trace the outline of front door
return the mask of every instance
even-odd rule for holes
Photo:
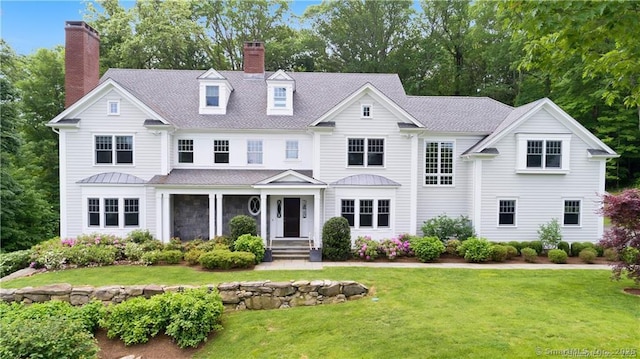
[[[300,237],[300,198],[284,198],[284,237]]]

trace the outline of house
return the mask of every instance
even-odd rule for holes
[[[379,240],[403,233],[420,234],[423,221],[444,213],[450,216],[469,216],[478,235],[494,241],[534,240],[539,226],[558,217],[566,241],[596,241],[603,233],[603,221],[596,213],[605,184],[605,162],[617,154],[546,97],[515,109],[489,98],[407,96],[397,74],[265,72],[263,43],[245,43],[244,71],[111,69],[98,79],[99,34],[83,22],[66,22],[67,109],[47,123],[59,134],[60,158],[61,238],[97,231],[121,235],[138,228],[147,229],[164,242],[175,236],[185,240],[227,234],[229,219],[243,213],[256,219],[261,237],[270,243],[283,239],[302,239],[322,248],[321,228],[326,220],[337,215],[349,219],[353,237],[368,235]]]

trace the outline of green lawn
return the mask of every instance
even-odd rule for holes
[[[94,285],[121,284],[202,284],[232,281],[266,279],[277,281],[295,279],[327,279],[360,281],[370,287],[372,295],[363,299],[342,304],[268,311],[229,312],[223,316],[224,330],[214,336],[198,354],[197,358],[426,358],[463,358],[538,357],[537,352],[551,354],[550,350],[596,350],[613,352],[620,349],[635,350],[640,357],[640,298],[622,293],[622,288],[633,285],[630,281],[612,282],[608,270],[485,270],[442,269],[330,268],[320,271],[272,271],[204,272],[182,267],[135,267],[117,266],[64,271],[44,274],[3,283],[3,287],[34,286],[59,282]]]

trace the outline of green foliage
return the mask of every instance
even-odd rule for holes
[[[175,237],[171,237],[173,238],[170,238],[169,242],[164,245],[164,250],[176,250],[183,251],[184,249],[183,244],[180,238]]]
[[[13,252],[5,253],[0,253],[0,277],[3,277],[24,268],[28,267],[31,260],[32,250],[21,250]]]
[[[232,218],[229,223],[230,233],[230,240],[232,245],[240,236],[245,234],[249,234],[253,236],[257,236],[257,225],[255,219],[249,216],[245,215],[239,215]]]
[[[538,253],[537,253],[535,249],[528,247],[521,249],[521,254],[526,262],[533,263],[537,262]]]
[[[195,248],[186,252],[184,256],[185,262],[186,260],[189,265],[196,265],[200,263],[199,259],[201,255],[205,253],[204,251],[196,248]]]
[[[255,256],[255,264],[260,263],[264,257],[265,249],[263,241],[261,237],[257,236],[253,236],[249,234],[244,234],[237,238],[234,244],[234,251],[241,251],[253,253]]]
[[[138,229],[134,230],[133,230],[127,234],[127,240],[131,241],[138,244],[142,244],[150,241],[154,241],[155,240],[151,233],[147,230]]]
[[[435,237],[426,237],[418,239],[411,243],[411,248],[415,254],[418,259],[422,262],[431,262],[439,258],[441,254],[445,252],[445,246],[439,238]]]
[[[322,250],[324,259],[335,261],[343,261],[349,259],[351,255],[351,236],[349,224],[346,218],[340,217],[334,217],[325,222],[322,232],[323,246]]]
[[[603,253],[603,255],[607,261],[612,262],[619,260],[619,258],[617,250],[614,248],[606,248]]]
[[[153,251],[144,252],[141,257],[140,260],[144,265],[153,265],[157,264],[160,260],[161,251],[159,250],[151,250]]]
[[[480,238],[472,237],[463,242],[461,246],[458,247],[458,252],[466,261],[471,262],[483,262],[488,261],[492,254],[492,244],[488,242],[485,238]]]
[[[620,253],[620,258],[623,263],[628,265],[632,265],[638,263],[640,260],[640,250],[637,249],[633,247],[627,247],[621,252]]]
[[[561,242],[558,242],[557,248],[565,251],[568,255],[571,254],[570,245],[569,243],[564,241],[559,241]]]
[[[131,261],[139,261],[144,253],[144,251],[141,245],[137,243],[133,242],[129,242],[125,244],[125,247],[124,252],[125,258]]]
[[[540,255],[544,253],[544,246],[542,242],[543,241],[532,241],[528,243],[528,247],[533,249]]]
[[[579,258],[584,262],[590,264],[594,263],[597,257],[597,251],[593,248],[583,248],[579,253]]]
[[[568,255],[564,250],[560,249],[553,249],[548,252],[548,259],[552,262],[557,264],[561,264],[566,263],[568,256]]]
[[[64,248],[64,255],[68,264],[74,264],[79,266],[98,265],[113,265],[116,259],[117,249],[112,246],[104,246],[92,245],[88,246],[86,245],[78,244],[73,246]]]
[[[233,252],[226,250],[212,250],[214,251],[206,252],[200,256],[199,261],[202,266],[207,269],[221,269],[244,268],[248,268],[252,266],[256,263],[255,254],[248,252],[243,252],[239,251]]]
[[[108,306],[106,315],[100,320],[100,327],[106,328],[108,338],[113,338],[117,337],[127,345],[146,343],[150,337],[155,337],[166,325],[166,316],[164,308],[160,307],[160,301],[152,299],[158,296],[157,295],[148,299],[141,297],[132,298],[120,304]]]
[[[66,262],[64,250],[60,238],[56,237],[41,243],[33,247],[32,260],[37,267],[43,267],[49,270],[57,270],[62,268]]]
[[[517,248],[511,245],[505,245],[505,247],[507,250],[507,255],[506,259],[508,260],[518,256],[519,252],[518,252]]]
[[[379,253],[379,242],[376,241],[367,236],[361,236],[356,239],[355,244],[355,256],[368,261],[373,261],[378,257]]]
[[[558,247],[558,243],[562,240],[562,236],[559,222],[557,218],[553,218],[550,222],[540,225],[540,226],[537,232],[539,236],[539,239],[542,243],[544,249],[553,249]]]
[[[6,304],[0,301],[0,326],[2,330],[0,337],[0,358],[41,358],[45,359],[70,358],[91,358],[96,356],[99,349],[92,333],[101,314],[102,306],[101,302],[90,302],[84,307],[74,308],[67,302],[52,301],[44,303],[37,303],[27,306],[21,303]]]
[[[589,242],[575,242],[571,243],[571,255],[574,256],[579,256],[579,254],[583,249],[590,248],[595,250],[595,247],[593,243]]]
[[[457,255],[458,253],[458,247],[463,243],[459,240],[455,239],[450,239],[446,241],[446,244],[445,249],[446,253],[453,255]]]
[[[165,250],[160,252],[158,258],[159,261],[164,262],[168,264],[178,264],[182,261],[183,257],[183,252],[180,250],[173,249],[175,250]]]
[[[470,221],[467,217],[463,216],[456,218],[451,218],[444,214],[443,214],[425,221],[422,227],[422,231],[425,236],[434,236],[440,239],[444,243],[451,238],[455,238],[463,242],[474,235],[473,228]]]
[[[508,251],[507,247],[502,245],[493,245],[491,248],[491,259],[496,262],[503,262],[507,259],[509,254]]]

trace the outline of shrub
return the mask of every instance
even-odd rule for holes
[[[621,262],[630,265],[634,263],[640,262],[640,250],[637,249],[632,247],[626,247],[620,254],[620,256]]]
[[[160,251],[158,250],[151,250],[153,251],[146,252],[141,256],[140,261],[145,265],[154,265],[158,263],[160,259]]]
[[[603,255],[607,261],[614,262],[619,260],[619,257],[617,251],[614,249],[616,248],[607,248],[606,250],[605,248]]]
[[[204,240],[200,238],[197,238],[189,241],[187,241],[183,244],[183,248],[185,252],[188,252],[193,249],[199,248],[204,242]]]
[[[160,251],[164,249],[164,245],[161,241],[157,240],[150,240],[140,244],[141,248],[142,248],[143,252],[154,251]]]
[[[515,248],[517,252],[516,257],[519,253],[520,255],[520,249],[524,247],[521,247],[520,244],[522,242],[513,241],[509,241],[511,242],[507,242],[506,244]]]
[[[530,242],[528,242],[522,241],[524,242],[519,242],[519,246],[518,248],[521,254],[522,249],[527,248],[531,248]]]
[[[124,254],[125,258],[131,261],[139,261],[144,253],[144,252],[140,244],[133,242],[129,242],[125,244]]]
[[[66,262],[66,260],[63,248],[50,248],[42,250],[37,252],[37,255],[34,261],[37,267],[43,267],[49,270],[57,270],[62,268]]]
[[[182,251],[184,250],[183,245],[181,239],[176,237],[172,237],[169,241],[169,242],[164,245],[164,250],[177,250]]]
[[[513,258],[517,256],[518,255],[518,251],[517,248],[511,245],[505,245],[505,247],[507,250],[507,255],[506,259],[508,260]]]
[[[458,252],[466,261],[471,262],[482,262],[486,261],[490,258],[492,253],[491,244],[484,238],[480,238],[472,237],[463,242],[459,247]]]
[[[24,268],[26,268],[30,265],[32,250],[21,250],[7,253],[0,253],[0,277],[3,277]]]
[[[404,241],[398,238],[393,238],[391,239],[386,239],[380,242],[379,245],[378,250],[383,254],[390,260],[394,260],[398,257],[407,256],[411,253],[410,245],[410,241]]]
[[[253,253],[237,251],[238,252],[233,252],[226,250],[213,250],[215,251],[206,252],[199,257],[200,264],[207,269],[220,269],[243,268],[248,268],[255,264],[255,256]]]
[[[230,245],[232,246],[235,241],[242,235],[247,234],[254,236],[258,235],[257,234],[257,226],[256,222],[252,217],[245,215],[239,215],[232,218],[229,223],[230,235]]]
[[[596,250],[597,254],[598,257],[602,257],[604,254],[604,249],[605,249],[602,245],[589,243],[592,244],[594,249]]]
[[[445,247],[441,240],[437,237],[426,237],[415,240],[411,244],[411,248],[415,254],[418,259],[422,262],[430,262],[435,260],[439,258],[441,254],[445,252]]]
[[[340,217],[332,217],[324,224],[322,232],[323,246],[322,250],[324,258],[333,261],[343,261],[349,259],[351,252],[351,236],[349,224],[346,218]]]
[[[500,245],[493,245],[491,248],[491,257],[493,261],[498,262],[503,262],[507,259],[508,255],[508,251],[506,246]]]
[[[585,243],[579,242],[575,242],[571,243],[571,255],[574,256],[578,256],[580,252],[584,249],[588,247]]]
[[[185,253],[184,258],[190,266],[191,265],[196,265],[200,263],[199,259],[201,255],[205,253],[205,252],[199,249],[194,248],[190,250]]]
[[[537,261],[537,257],[538,255],[535,249],[528,247],[521,249],[521,253],[524,258],[525,261],[530,263],[534,263]]]
[[[127,238],[130,241],[140,244],[150,241],[154,241],[154,238],[148,230],[137,229],[132,231],[128,233]]]
[[[180,250],[164,250],[166,251],[161,251],[158,256],[158,260],[164,262],[168,264],[178,264],[182,261],[183,255],[182,251]]]
[[[570,245],[569,243],[564,241],[559,241],[561,242],[558,242],[557,248],[563,250],[569,255],[571,254]]]
[[[552,262],[558,264],[562,264],[567,262],[567,259],[568,255],[564,250],[560,249],[551,249],[548,253],[548,259]]]
[[[580,259],[584,262],[590,264],[594,263],[597,257],[597,253],[595,249],[591,248],[586,248],[582,250],[581,250],[579,254]]]
[[[244,234],[237,238],[234,244],[234,251],[241,251],[253,253],[255,256],[255,263],[257,264],[261,262],[264,257],[265,252],[265,248],[264,243],[262,238],[257,236],[253,236],[249,234]],[[222,244],[220,245],[227,246]]]
[[[223,311],[223,304],[217,291],[202,289],[196,289],[183,292],[168,292],[146,299],[142,297],[133,298],[123,303],[109,307],[106,315],[100,322],[101,326],[107,329],[107,335],[111,338],[118,337],[127,345],[147,342],[152,337],[163,331],[174,339],[181,348],[189,346],[194,347],[206,340],[209,333],[213,330],[220,330],[220,317]]]
[[[79,266],[98,265],[112,265],[115,261],[118,249],[112,246],[90,245],[77,244],[72,247],[64,248],[64,253],[67,263],[74,264]]]
[[[446,253],[453,255],[457,255],[458,248],[461,244],[462,243],[460,240],[456,239],[450,239],[446,241],[446,244],[445,249]]]
[[[222,235],[220,236],[215,236],[213,239],[209,240],[216,244],[220,244],[230,246],[233,244],[230,237]]]
[[[557,218],[553,218],[549,223],[540,225],[538,231],[539,239],[542,243],[544,249],[553,249],[557,248],[558,242],[561,242],[562,236],[559,222]],[[543,252],[540,250],[539,254]]]
[[[0,326],[2,330],[0,337],[0,358],[40,358],[44,359],[67,358],[89,358],[96,357],[99,349],[92,333],[97,323],[96,319],[101,315],[100,310],[103,306],[101,302],[91,302],[82,307],[76,308],[65,302],[57,301],[52,301],[44,303],[35,303],[27,306],[21,303],[6,304],[0,301]]]
[[[440,239],[443,243],[447,240],[453,237],[463,242],[474,235],[473,227],[468,217],[462,216],[455,218],[451,218],[444,214],[443,214],[425,221],[422,227],[422,231],[425,237],[432,237],[434,236]]]
[[[368,261],[374,261],[378,256],[380,246],[378,242],[371,239],[371,238],[367,236],[361,237],[356,238],[355,244],[356,250],[355,256],[359,257]]]
[[[545,249],[542,241],[532,241],[530,242],[529,243],[529,248],[535,249],[538,255],[539,255],[543,254]]]

